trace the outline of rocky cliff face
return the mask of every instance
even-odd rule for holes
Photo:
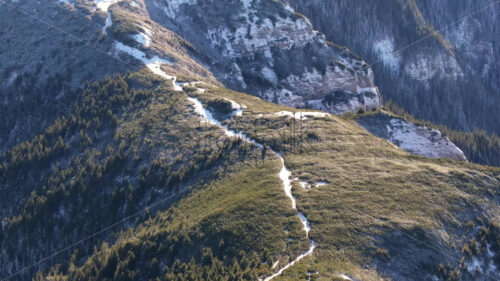
[[[287,2],[299,12],[303,13],[311,19],[314,27],[326,34],[327,39],[347,46],[367,60],[373,66],[376,84],[380,87],[383,97],[394,100],[417,118],[429,120],[449,126],[456,129],[469,130],[481,128],[491,132],[500,133],[500,115],[492,115],[500,106],[499,92],[500,46],[497,39],[500,35],[500,17],[498,4],[492,6],[490,1],[462,1],[458,3],[452,0],[433,1],[429,0],[380,1],[358,0],[354,1],[288,0]],[[478,10],[482,11],[464,19],[468,15]],[[430,37],[415,44],[412,43],[428,36]],[[463,19],[455,25],[449,25]]]
[[[116,39],[131,47],[136,47],[149,57],[164,57],[174,62],[169,71],[184,76],[195,76],[217,84],[211,73],[193,61],[192,57],[202,62],[215,74],[217,78],[231,88],[245,91],[279,103],[299,107],[311,107],[326,110],[337,114],[355,110],[360,107],[376,107],[379,103],[378,91],[374,86],[372,70],[364,61],[356,57],[346,49],[337,47],[326,41],[324,34],[314,31],[308,19],[294,12],[290,7],[274,1],[236,1],[220,3],[216,1],[201,2],[193,1],[68,1],[49,1],[45,6],[26,1],[11,2],[24,11],[35,14],[40,19],[76,37],[67,36],[39,22],[20,20],[27,16],[7,6],[1,9],[1,19],[8,28],[0,32],[1,39],[0,72],[1,111],[5,113],[0,126],[0,151],[4,151],[13,145],[34,136],[67,109],[66,105],[74,101],[84,81],[92,81],[103,76],[125,71],[130,65],[118,62],[104,53],[113,54]],[[184,36],[194,44],[195,50],[190,44],[150,19],[150,15],[160,23]],[[136,61],[123,57],[124,62],[139,66]],[[60,49],[60,44],[64,44],[67,48]],[[13,14],[15,24],[11,24]]]
[[[339,47],[327,41],[324,35],[314,30],[309,20],[281,2],[277,1],[244,0],[228,1],[176,1],[146,0],[146,5],[151,18],[179,34],[193,43],[197,51],[201,53],[200,60],[205,61],[208,67],[228,87],[247,92],[278,103],[296,107],[310,107],[323,109],[338,114],[354,110],[360,107],[375,107],[379,105],[378,91],[374,84],[372,70],[363,60],[353,55],[348,49]]]

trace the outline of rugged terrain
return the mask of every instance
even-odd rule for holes
[[[13,1],[18,10],[3,6],[0,18],[2,25],[7,27],[0,32],[3,44],[0,44],[0,66],[2,77],[0,84],[1,98],[0,109],[2,113],[0,152],[39,133],[62,113],[68,113],[70,106],[78,96],[78,92],[89,82],[102,79],[107,75],[134,69],[136,62],[116,59],[109,53],[114,52],[115,37],[125,40],[137,33],[147,25],[149,29],[158,28],[158,36],[146,52],[151,56],[160,53],[173,61],[183,62],[174,66],[180,74],[185,73],[216,83],[212,75],[192,60],[188,54],[191,50],[185,40],[156,24],[143,22],[147,19],[140,15],[131,15],[125,10],[118,10],[110,29],[106,31],[107,12],[86,1],[48,1],[46,5],[36,4],[31,1]]]
[[[500,10],[498,2],[485,0],[478,1],[472,0],[458,1],[448,0],[392,0],[384,1],[354,0],[325,1],[319,0],[286,0],[290,5],[310,18],[314,28],[324,33],[327,39],[348,47],[371,64],[375,73],[375,83],[379,88],[384,98],[393,100],[417,118],[431,121],[457,129],[471,131],[478,127],[492,133],[500,134],[500,118],[498,114],[493,114],[500,106],[500,46],[498,40],[500,36]]]
[[[446,137],[442,136],[441,132],[435,129],[431,129],[421,125],[416,125],[397,117],[393,117],[388,114],[380,113],[382,114],[369,114],[359,119],[360,124],[374,135],[389,140],[400,147],[412,153],[431,158],[447,158],[462,161],[468,160],[462,151]]]
[[[7,280],[322,280],[488,280],[500,278],[500,169],[446,158],[464,160],[457,147],[438,132],[377,107],[379,98],[370,66],[347,50],[327,41],[321,33],[314,31],[308,19],[280,1],[94,1],[72,0],[47,2],[19,1],[0,2],[0,17],[7,29],[0,36],[10,47],[0,44],[1,93],[6,93],[2,109],[16,116],[1,119],[0,193],[2,224],[0,235],[0,278]],[[405,140],[435,143],[424,151],[407,149]],[[37,62],[51,47],[56,50],[46,64]],[[385,133],[385,118],[393,127]],[[380,137],[388,138],[406,151]],[[349,112],[342,116],[329,114]]]
[[[203,56],[202,58],[218,78],[229,88],[243,91],[287,106],[316,108],[339,114],[355,110],[360,107],[372,108],[379,105],[379,92],[374,86],[372,69],[360,58],[355,56],[346,48],[339,47],[327,41],[324,35],[314,30],[308,19],[280,1],[175,1],[145,0],[146,5],[151,18],[190,41]]]

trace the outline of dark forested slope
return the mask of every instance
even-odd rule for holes
[[[288,0],[292,7],[310,18],[314,27],[325,34],[329,40],[348,47],[361,56],[374,68],[375,82],[384,98],[390,98],[417,118],[448,126],[453,129],[471,131],[477,128],[485,130],[489,133],[500,133],[500,115],[494,113],[500,108],[500,46],[497,39],[500,35],[500,10],[498,2],[485,0],[478,1],[474,0],[457,1],[449,0],[391,0],[385,1],[353,0],[328,1],[314,0]]]

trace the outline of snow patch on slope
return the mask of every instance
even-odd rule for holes
[[[393,73],[399,72],[400,60],[398,56],[394,52],[394,47],[393,40],[387,39],[386,39],[375,42],[373,45],[373,49],[378,58],[382,61],[384,65],[388,67]]]
[[[362,117],[357,120],[359,124],[376,136],[386,139],[405,150],[411,153],[430,158],[447,158],[462,161],[467,160],[463,152],[452,142],[446,137],[442,135],[439,130],[429,128],[425,126],[413,124],[403,119],[390,116],[391,115],[380,113],[382,114],[371,115]]]
[[[105,24],[102,29],[102,30],[106,35],[107,31],[107,28],[111,26],[112,24],[112,17],[110,12],[107,12],[107,16]]]
[[[345,274],[341,274],[340,276],[339,274],[340,278],[342,278],[343,280],[347,280],[352,281],[352,279],[348,276]]]
[[[418,81],[426,81],[431,79],[435,77],[451,79],[456,80],[464,75],[457,61],[452,57],[440,54],[430,56],[418,55],[405,65],[404,71],[412,78]]]
[[[94,0],[94,1],[96,4],[97,9],[99,9],[102,11],[107,12],[109,7],[110,6],[115,3],[122,1],[123,0]]]
[[[207,36],[208,42],[217,48],[221,48],[225,56],[234,57],[238,57],[248,53],[259,51],[263,52],[267,58],[272,56],[270,50],[273,46],[282,49],[290,49],[294,46],[302,46],[312,41],[318,36],[317,32],[313,30],[311,25],[305,18],[277,17],[274,22],[269,18],[263,18],[259,17],[259,11],[252,7],[253,0],[242,0],[242,9],[238,11],[237,17],[245,20],[246,22],[236,27],[236,29],[223,26],[211,28],[207,31]],[[284,9],[291,14],[294,11],[288,6]],[[263,70],[264,75],[269,74],[269,70]]]
[[[72,1],[68,0],[58,0],[59,3],[66,3],[71,5],[72,7],[73,5]]]
[[[142,32],[139,33],[131,36],[136,41],[141,44],[145,47],[149,47],[151,43],[152,32],[148,29],[143,27],[144,31],[145,29],[144,33]]]
[[[472,261],[466,263],[467,269],[470,273],[477,271],[475,270],[479,270],[481,273],[481,267],[482,263],[475,257],[474,258],[473,256]]]
[[[447,138],[442,136],[440,131],[434,129],[430,129],[424,126],[416,125],[407,122],[401,119],[394,118],[390,120],[390,125],[387,129],[390,136],[389,140],[404,149],[412,153],[431,158],[448,158],[465,161],[466,159],[462,151],[457,147]]]
[[[328,184],[328,182],[324,181],[319,181],[314,184],[314,185],[306,181],[302,181],[298,178],[293,179],[297,181],[298,181],[300,186],[304,189],[307,190],[314,188],[312,187],[317,188]]]
[[[114,47],[120,52],[126,53],[139,60],[143,62],[152,72],[165,78],[170,80],[174,80],[176,76],[169,75],[165,73],[165,72],[161,70],[161,65],[164,64],[172,65],[175,63],[169,60],[160,58],[157,55],[151,58],[147,58],[146,54],[140,50],[125,45],[120,42],[115,42]]]

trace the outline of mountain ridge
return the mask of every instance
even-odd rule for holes
[[[486,280],[497,273],[500,229],[498,222],[500,171],[496,168],[445,159],[431,159],[411,154],[370,133],[348,114],[341,116],[275,104],[250,95],[229,90],[214,78],[220,75],[204,68],[201,50],[145,16],[145,1],[81,1],[63,2],[64,8],[83,8],[97,14],[100,24],[94,30],[109,47],[108,51],[133,69],[85,85],[75,96],[71,111],[56,113],[48,127],[39,125],[43,132],[6,150],[0,158],[2,229],[0,233],[1,276],[40,280],[255,280],[273,277],[277,280],[322,279],[378,280],[385,278],[416,280],[423,276],[443,280],[460,277],[464,280]],[[64,244],[73,246],[55,256],[49,256],[54,248],[62,249]],[[194,1],[172,7],[179,11],[194,5]],[[95,234],[87,243],[79,244],[82,238]],[[22,269],[35,263],[29,272]]]

